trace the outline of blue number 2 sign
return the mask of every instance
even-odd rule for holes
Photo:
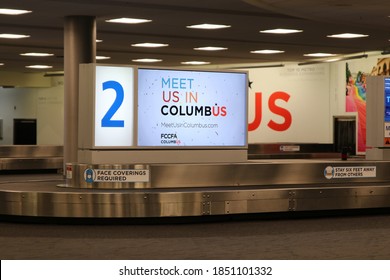
[[[94,110],[88,110],[88,114],[92,114],[91,118],[87,118],[92,121],[93,128],[91,132],[93,133],[92,142],[92,146],[97,149],[100,147],[120,148],[133,147],[135,140],[135,116],[134,85],[135,81],[134,74],[134,68],[130,67],[116,66],[107,66],[90,64],[84,67],[92,72],[85,71],[87,79],[95,75],[95,78],[90,80],[91,86],[86,87],[85,90],[88,91],[88,96],[94,104]]]
[[[101,121],[101,126],[104,127],[124,127],[124,120],[111,120],[114,115],[118,110],[122,104],[124,99],[124,92],[123,88],[121,84],[115,81],[107,81],[102,84],[103,86],[103,91],[108,90],[106,89],[111,89],[115,90],[116,94],[116,97],[113,103],[107,112],[104,116]]]

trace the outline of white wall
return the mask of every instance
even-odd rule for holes
[[[36,107],[37,99],[37,94],[36,90],[16,88],[14,89],[4,89],[0,88],[0,119],[3,119],[3,138],[0,142],[0,144],[5,145],[11,145],[13,142],[13,119],[18,118],[31,118],[35,119],[37,112],[37,105]]]
[[[329,64],[323,64],[300,66],[293,64],[278,68],[262,68],[248,69],[249,73],[249,79],[252,84],[249,93],[249,124],[255,119],[255,96],[258,91],[262,93],[262,102],[261,123],[259,127],[249,132],[249,143],[297,142],[304,143],[332,143],[331,122],[329,93],[330,89],[329,78]],[[269,101],[276,92],[283,92],[287,98],[277,100],[274,104],[269,104]],[[281,125],[280,129],[275,129],[270,125],[270,121]],[[256,114],[259,115],[259,109]]]
[[[54,80],[54,86],[50,88],[43,88],[38,90],[37,99],[37,143],[40,145],[63,145],[64,131],[64,94],[63,79],[62,78]]]
[[[12,145],[13,141],[13,119],[18,118],[26,118],[37,119],[37,144],[58,145],[63,145],[63,82],[57,80],[51,88],[0,88],[0,117],[3,121],[3,138],[0,142],[0,145]]]

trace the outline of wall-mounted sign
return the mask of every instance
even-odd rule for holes
[[[287,152],[299,152],[300,150],[300,146],[298,145],[281,145],[279,148],[280,151]]]
[[[329,89],[330,71],[329,64],[321,64],[301,66],[291,64],[284,67],[266,68],[247,68],[251,87],[248,94],[248,115],[249,143],[332,143],[331,121],[332,117],[329,109],[331,105],[329,97],[330,87]]]
[[[222,72],[154,69],[138,69],[138,145],[148,147],[245,147],[247,143],[247,75],[243,72]]]

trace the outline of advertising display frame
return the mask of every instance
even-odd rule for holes
[[[248,136],[247,124],[248,118],[248,90],[247,85],[248,73],[247,71],[196,69],[184,68],[176,69],[165,67],[142,67],[130,65],[119,65],[92,63],[90,64],[80,64],[79,105],[79,125],[78,162],[90,164],[136,164],[169,163],[205,163],[228,162],[247,162]],[[193,146],[142,146],[138,144],[138,68],[168,71],[188,71],[222,73],[238,73],[244,75],[243,94],[242,98],[244,109],[243,113],[242,126],[244,138],[241,146],[228,145],[222,146],[205,145]],[[96,145],[95,137],[96,105],[96,66],[108,67],[131,68],[133,72],[133,85],[130,90],[133,92],[132,99],[133,105],[131,109],[133,126],[132,137],[133,140],[132,145],[108,145],[102,146]],[[116,90],[110,86],[102,89],[107,91],[104,96],[112,95]],[[120,120],[115,114],[111,114],[108,119],[115,121]],[[111,100],[108,107],[112,107],[114,102]],[[108,137],[111,133],[105,133]]]
[[[220,70],[206,69],[184,68],[176,69],[178,68],[162,67],[153,67],[137,66],[136,77],[138,81],[136,84],[136,90],[137,113],[136,119],[137,119],[137,149],[166,150],[205,150],[211,150],[215,149],[218,150],[243,149],[248,150],[248,128],[247,130],[248,122],[248,71],[244,70]],[[244,83],[243,88],[244,86],[243,108],[244,112],[243,113],[242,127],[244,136],[243,143],[242,145],[179,145],[175,146],[153,145],[141,145],[139,142],[139,124],[139,97],[140,93],[139,84],[139,79],[140,71],[138,70],[150,70],[174,72],[191,72],[195,73],[236,74],[242,74],[245,76]]]
[[[247,71],[225,70],[221,71],[217,70],[202,69],[184,68],[178,69],[166,67],[144,67],[129,65],[117,65],[92,63],[94,64],[85,64],[80,66],[80,99],[79,114],[80,118],[79,133],[79,149],[106,150],[177,150],[202,150],[219,149],[217,150],[232,149],[248,149],[248,132],[247,128],[248,118],[248,92],[247,83],[248,75]],[[139,87],[138,83],[139,77],[139,70],[145,70],[164,71],[186,73],[200,73],[231,74],[244,75],[244,82],[243,86],[244,90],[242,98],[243,103],[241,124],[242,136],[241,143],[236,145],[176,145],[172,146],[164,145],[143,145],[139,143]],[[97,67],[106,67],[131,68],[133,72],[133,80],[131,101],[132,107],[131,117],[132,121],[131,125],[132,129],[131,145],[99,145],[100,140],[96,139],[97,135],[97,130],[96,126],[97,121],[97,110],[96,106],[97,98],[96,81]],[[118,121],[113,115],[111,121]],[[91,122],[94,126],[90,127]],[[116,130],[113,126],[112,130]],[[115,104],[110,101],[110,104]]]

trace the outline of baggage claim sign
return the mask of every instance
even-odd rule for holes
[[[180,146],[193,147],[245,147],[247,143],[247,113],[246,109],[247,95],[247,74],[240,72],[222,72],[179,70],[145,69],[139,68],[138,73],[138,146],[153,147],[176,147]]]

